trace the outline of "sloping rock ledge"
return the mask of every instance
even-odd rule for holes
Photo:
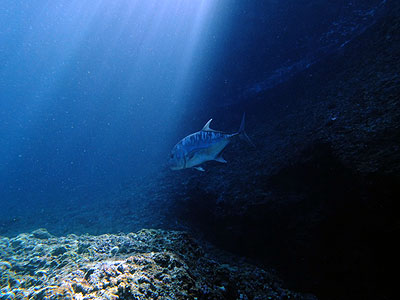
[[[39,229],[29,233],[24,233],[12,238],[0,237],[0,299],[174,299],[316,299],[315,297],[290,291],[282,287],[282,283],[275,275],[237,259],[230,258],[228,254],[224,254],[222,259],[218,259],[218,255],[207,253],[185,232],[144,229],[134,233],[113,235],[107,234],[98,236],[84,235],[79,236],[72,234],[65,237],[56,237],[48,233],[46,229]],[[229,261],[229,265],[221,261]]]

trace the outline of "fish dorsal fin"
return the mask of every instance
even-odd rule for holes
[[[209,126],[212,120],[211,118],[204,126],[202,129],[202,131],[215,131],[211,129],[210,128]]]

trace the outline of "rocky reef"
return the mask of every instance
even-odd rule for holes
[[[134,233],[113,235],[107,234],[96,236],[71,234],[65,237],[55,237],[44,229],[39,229],[29,233],[24,233],[12,238],[0,237],[0,300],[25,299],[235,299],[304,299],[315,300],[315,296],[296,293],[282,287],[282,282],[273,274],[235,258],[229,254],[214,252],[207,247],[210,252],[205,250],[185,232],[144,229]]]

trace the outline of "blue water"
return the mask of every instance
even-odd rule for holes
[[[216,27],[226,13],[212,1],[40,1],[30,2],[13,0],[0,2],[0,170],[1,198],[6,204],[16,202],[32,205],[39,202],[52,202],[75,195],[106,192],[127,181],[161,169],[176,138],[176,132],[182,125],[179,121],[183,115],[195,114],[194,99],[200,95],[205,82],[195,78],[199,68],[206,69],[217,57],[209,57],[219,45],[213,39],[222,30]]]
[[[247,103],[257,99],[257,95],[289,79],[331,54],[342,50],[345,45],[375,23],[385,7],[386,1],[322,3],[311,1],[253,1],[245,2],[201,0],[186,1],[182,0],[148,1],[130,0],[108,1],[103,0],[47,1],[43,0],[34,2],[3,0],[0,5],[0,200],[3,208],[0,213],[5,223],[3,230],[8,231],[14,220],[20,220],[40,212],[49,216],[48,209],[59,212],[74,206],[114,202],[121,188],[156,176],[168,175],[167,161],[170,150],[176,142],[188,134],[199,130],[209,118],[214,117],[217,129],[235,132]],[[50,225],[37,217],[27,228]],[[272,104],[266,101],[265,108]]]
[[[0,171],[1,197],[5,204],[15,202],[33,203],[77,195],[106,192],[125,182],[162,169],[170,149],[183,134],[195,129],[197,124],[182,124],[181,120],[197,120],[200,110],[206,110],[205,116],[212,116],[213,106],[227,106],[238,101],[246,101],[252,94],[269,88],[316,62],[320,58],[341,45],[373,23],[384,2],[372,0],[370,4],[345,2],[324,7],[310,2],[309,7],[289,1],[273,2],[236,3],[228,1],[181,1],[177,0],[155,1],[37,1],[33,2],[4,0],[0,5]]]

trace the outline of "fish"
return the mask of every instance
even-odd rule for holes
[[[205,171],[201,165],[208,161],[216,161],[222,163],[228,163],[222,156],[222,153],[225,148],[232,140],[236,136],[240,137],[247,141],[250,145],[255,146],[247,135],[244,130],[245,124],[245,114],[243,114],[242,120],[238,132],[232,133],[227,133],[211,129],[210,126],[212,119],[209,120],[200,131],[190,134],[178,142],[171,151],[168,163],[171,170],[178,170],[190,168],[193,168],[199,171]]]

